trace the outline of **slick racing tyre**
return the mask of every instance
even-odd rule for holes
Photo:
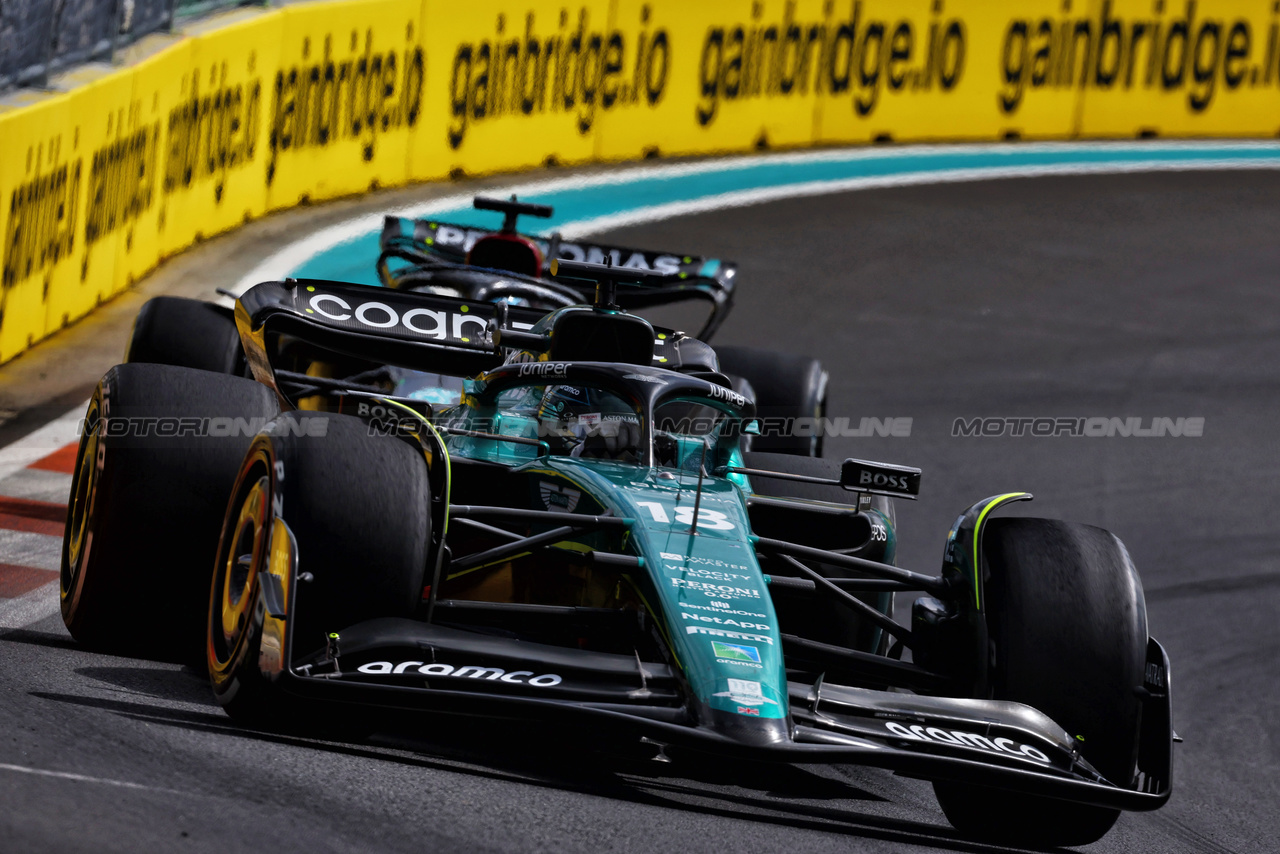
[[[764,435],[750,437],[750,450],[804,456],[821,457],[823,448],[823,435],[817,424],[807,419],[821,419],[827,412],[827,374],[817,360],[807,357],[784,354],[750,347],[718,346],[715,349],[722,372],[734,379],[744,378],[753,390],[758,416],[763,421]],[[795,419],[806,419],[796,430]]]
[[[359,622],[380,617],[411,617],[421,602],[431,540],[431,495],[425,458],[419,447],[393,436],[372,435],[368,424],[352,416],[284,413],[258,436],[242,462],[217,549],[206,635],[207,665],[216,698],[233,718],[259,725],[303,720],[274,679],[286,663],[281,658],[284,625],[288,623],[294,661],[325,646],[327,636]],[[275,652],[275,665],[264,666],[263,643],[268,599],[263,592],[270,566],[285,567],[275,607],[292,607],[285,620],[277,620],[267,646]],[[289,585],[298,584],[295,601],[289,605]]]
[[[1122,543],[1113,534],[1095,527],[1037,518],[991,519],[982,535],[988,624],[993,656],[991,679],[993,699],[1023,702],[1047,714],[1078,740],[1084,757],[1112,783],[1127,789],[1134,778],[1139,739],[1140,700],[1136,692],[1142,684],[1148,634],[1144,599],[1139,578]],[[1102,837],[1115,823],[1119,811],[963,784],[935,782],[935,791],[946,817],[957,829],[994,841],[1018,845],[1069,846],[1088,844]]]
[[[160,296],[146,302],[136,318],[125,358],[127,363],[149,363],[170,365],[248,377],[245,356],[235,323],[230,312],[205,301],[176,297]]]
[[[262,424],[278,411],[273,393],[264,386],[249,380],[179,367],[145,364],[116,365],[102,378],[89,404],[74,469],[61,561],[61,610],[68,630],[77,641],[93,647],[157,658],[182,659],[198,654],[208,599],[209,580],[223,515],[239,466],[256,427],[235,429],[239,425]]]
[[[850,609],[826,597],[791,598],[784,595],[775,597],[781,626],[804,626],[800,634],[817,641],[867,652],[886,652],[891,638],[874,625],[852,617]],[[751,475],[752,486],[758,494],[774,497],[821,501],[856,506],[857,494],[836,486],[769,478]],[[749,451],[744,454],[744,464],[749,468],[836,480],[840,477],[840,466],[830,461],[784,454]],[[861,531],[788,531],[780,538],[836,551],[846,551],[849,537],[856,541],[866,541],[866,528]],[[891,498],[872,496],[872,509],[878,511],[886,521],[882,526],[885,548],[884,553],[872,554],[859,551],[858,556],[894,563],[895,519]],[[875,609],[892,616],[894,600],[892,593],[854,593],[857,597]],[[853,577],[858,573],[824,564],[820,569],[827,578]],[[779,574],[795,574],[790,568],[778,567]]]

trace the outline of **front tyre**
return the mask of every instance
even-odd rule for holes
[[[991,683],[993,699],[1023,702],[1045,713],[1078,739],[1083,756],[1113,784],[1127,789],[1135,776],[1141,703],[1136,690],[1142,686],[1148,634],[1144,597],[1138,575],[1122,543],[1113,534],[1099,528],[1046,519],[1014,518],[990,520],[983,535],[983,549],[988,628],[992,647]],[[956,828],[993,841],[1033,846],[1084,845],[1100,839],[1115,824],[1119,811],[1018,793],[938,781],[933,785],[944,814]]]
[[[305,716],[292,714],[292,700],[278,689],[278,675],[290,663],[282,660],[283,636],[266,631],[268,615],[263,591],[268,567],[286,566],[286,580],[278,587],[289,610],[286,618],[294,661],[323,647],[326,635],[371,618],[412,616],[421,601],[431,541],[431,495],[425,458],[419,447],[398,438],[371,434],[368,424],[351,416],[287,413],[259,434],[243,463],[223,524],[210,594],[206,641],[207,665],[216,699],[234,719],[256,724],[305,723]],[[290,605],[289,587],[299,585]]]
[[[93,648],[167,659],[182,659],[199,650],[211,568],[221,523],[241,459],[253,436],[243,425],[266,422],[278,409],[270,389],[249,380],[197,370],[150,364],[126,364],[113,367],[98,384],[87,411],[73,474],[61,561],[61,611],[68,630],[77,641]]]

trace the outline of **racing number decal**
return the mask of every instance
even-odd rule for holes
[[[722,512],[703,507],[698,507],[698,527],[714,530],[732,530],[736,528]],[[663,504],[651,501],[636,502],[641,507],[646,508],[656,523],[671,523],[671,518]],[[673,510],[676,523],[693,526],[693,508],[689,506],[675,506]]]

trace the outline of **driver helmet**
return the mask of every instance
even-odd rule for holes
[[[639,419],[632,407],[615,394],[606,390],[565,385],[547,386],[538,408],[538,418],[546,433],[558,437],[570,448],[569,456],[639,462],[641,433]]]

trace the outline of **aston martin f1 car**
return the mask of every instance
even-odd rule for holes
[[[1156,810],[1170,797],[1173,741],[1167,655],[1148,634],[1141,582],[1122,543],[1102,529],[1045,519],[998,517],[999,508],[1032,496],[1017,492],[993,495],[962,511],[947,536],[940,573],[897,567],[894,502],[919,495],[919,469],[863,460],[828,460],[744,449],[759,424],[754,399],[734,389],[710,346],[627,312],[618,296],[667,273],[556,259],[546,270],[557,280],[586,282],[594,300],[551,310],[414,290],[301,279],[259,284],[236,299],[233,322],[200,303],[187,304],[183,329],[139,323],[128,362],[107,372],[90,403],[74,476],[62,565],[62,609],[70,633],[81,643],[153,656],[200,649],[218,702],[239,722],[288,727],[338,708],[575,722],[597,734],[677,752],[778,762],[863,764],[930,781],[954,826],[985,839],[1040,845],[1083,844],[1105,835],[1122,810]],[[252,378],[182,366],[194,347],[229,333],[240,343]],[[394,391],[382,369],[461,378],[458,400],[438,404]],[[908,621],[892,618],[895,593],[917,593]]]

